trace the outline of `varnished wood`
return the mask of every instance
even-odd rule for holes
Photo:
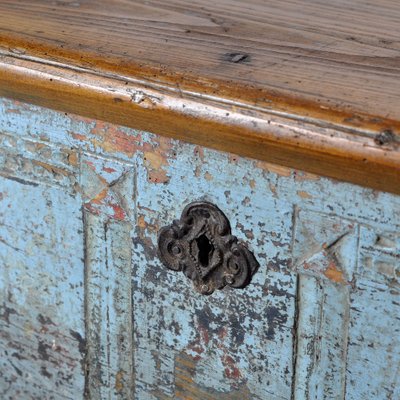
[[[247,2],[202,0],[195,3],[175,0],[161,1],[17,1],[5,0],[0,3],[0,94],[6,96],[58,109],[154,132],[219,149],[304,170],[382,190],[400,193],[399,129],[400,125],[400,84],[399,29],[400,7],[397,2],[387,0],[372,4],[364,0],[322,2],[299,0],[289,2],[252,0]]]

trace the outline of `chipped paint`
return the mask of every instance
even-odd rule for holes
[[[336,283],[340,283],[342,284],[346,283],[346,280],[344,279],[344,275],[342,271],[338,269],[338,267],[333,263],[335,262],[330,262],[326,270],[323,272],[326,277],[332,281]]]
[[[336,398],[340,392],[349,398],[400,399],[398,376],[400,327],[398,319],[400,268],[400,202],[399,197],[240,157],[122,127],[3,99],[0,103],[0,262],[0,322],[0,391],[7,389],[10,398],[83,398],[100,399],[241,399],[268,400]],[[229,218],[234,234],[253,250],[261,265],[251,284],[242,291],[224,290],[206,298],[196,294],[183,274],[168,273],[157,258],[157,236],[159,228],[178,218],[185,203],[201,199],[216,203]]]
[[[297,171],[297,170],[293,172],[296,182],[309,181],[316,181],[320,179],[321,178],[317,175],[303,171]]]
[[[2,399],[25,398],[75,398],[83,395],[84,387],[85,328],[84,313],[84,275],[83,222],[81,216],[81,200],[79,194],[67,195],[62,187],[43,185],[31,186],[1,177],[0,186],[4,192],[14,194],[3,198],[0,204],[0,392]]]
[[[214,178],[213,177],[207,170],[204,175],[204,178],[209,181],[210,181]]]
[[[82,156],[81,177],[80,187],[85,199],[84,205],[85,209],[97,215],[104,214],[113,219],[123,221],[129,219],[130,211],[124,198],[125,193],[121,193],[121,184],[125,186],[125,180],[132,180],[128,184],[133,196],[133,189],[132,184],[134,179],[132,173],[132,169],[127,165],[116,161],[87,155]]]
[[[77,152],[73,151],[67,150],[67,158],[68,162],[71,166],[76,167],[78,166],[79,160]]]
[[[169,177],[167,172],[163,170],[154,170],[150,169],[149,171],[148,169],[148,181],[152,183],[166,183],[169,181]]]
[[[41,162],[42,161],[33,160],[33,164],[36,165],[38,165],[42,167],[53,174],[60,174],[66,176],[68,175],[68,172],[61,168],[58,168],[54,166],[47,163]]]
[[[195,146],[193,152],[194,156],[199,158],[201,162],[203,162],[205,161],[204,156],[204,148],[200,146]]]
[[[118,393],[122,392],[124,388],[124,384],[123,383],[125,379],[124,378],[124,372],[122,371],[118,371],[115,378],[115,389]]]
[[[305,191],[297,191],[297,195],[302,198],[305,199],[311,199],[314,197]]]
[[[229,162],[232,163],[238,163],[241,157],[240,157],[237,155],[233,154],[229,154],[228,157]]]
[[[255,164],[256,168],[266,171],[274,173],[280,176],[287,177],[291,176],[292,172],[293,171],[289,168],[277,165],[262,161],[256,161]]]

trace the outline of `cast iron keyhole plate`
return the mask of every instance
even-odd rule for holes
[[[221,289],[227,286],[234,288],[243,288],[249,283],[252,277],[257,270],[259,265],[254,256],[243,244],[239,243],[237,238],[231,234],[230,224],[224,213],[214,204],[203,201],[189,203],[184,209],[179,220],[175,220],[172,224],[164,227],[159,231],[158,243],[159,257],[165,266],[174,271],[182,271],[193,283],[196,290],[203,294],[211,294],[217,289]]]

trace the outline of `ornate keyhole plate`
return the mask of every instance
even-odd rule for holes
[[[227,286],[234,288],[243,288],[248,284],[259,265],[252,253],[232,235],[229,221],[222,211],[212,203],[202,201],[188,204],[183,211],[180,219],[175,221],[170,225],[164,227],[159,231],[158,243],[159,257],[165,266],[174,271],[182,271],[193,283],[196,290],[203,294],[211,294],[217,289],[221,289]]]

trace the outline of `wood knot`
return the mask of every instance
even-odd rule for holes
[[[395,142],[396,139],[395,136],[391,130],[386,130],[380,133],[375,136],[374,141],[377,145],[381,146],[387,144],[391,144],[389,143]]]
[[[227,61],[233,63],[239,63],[250,62],[250,58],[251,59],[249,54],[241,53],[228,53],[223,56],[224,61]]]

